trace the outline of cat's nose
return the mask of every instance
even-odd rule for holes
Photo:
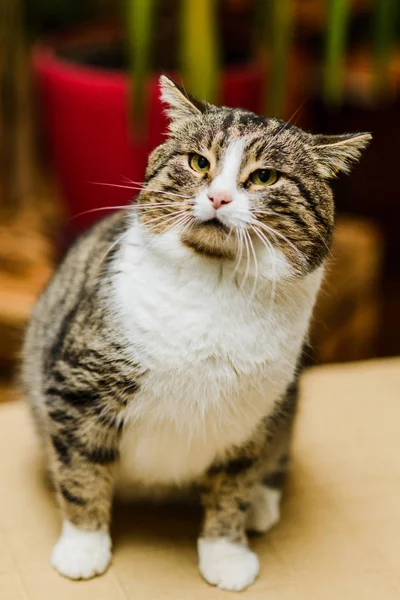
[[[213,191],[215,192],[209,191],[208,196],[209,200],[211,201],[214,209],[218,209],[223,205],[224,205],[228,204],[232,202],[232,197],[230,193],[225,191]]]

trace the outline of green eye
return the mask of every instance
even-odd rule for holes
[[[196,171],[201,173],[205,173],[209,171],[210,167],[210,164],[208,160],[203,156],[195,153],[195,154],[190,155],[189,160],[189,164],[192,169]]]
[[[277,182],[279,178],[279,174],[275,170],[265,169],[259,169],[251,173],[250,180],[253,184],[263,186],[270,186]]]

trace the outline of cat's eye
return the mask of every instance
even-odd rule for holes
[[[192,169],[196,171],[201,173],[205,173],[209,171],[210,167],[210,162],[203,156],[199,154],[195,153],[189,156],[189,164]]]
[[[259,169],[255,171],[250,175],[250,180],[253,184],[261,186],[270,186],[277,182],[279,178],[279,175],[277,171],[270,169]]]

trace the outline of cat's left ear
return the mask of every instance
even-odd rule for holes
[[[349,173],[353,164],[358,161],[363,151],[369,143],[372,138],[371,133],[358,133],[354,134],[334,135],[331,136],[325,135],[313,135],[311,149],[316,159],[318,173],[325,178],[333,178],[340,172]]]
[[[195,117],[211,109],[211,105],[206,102],[198,100],[189,94],[181,87],[164,75],[161,75],[159,81],[162,101],[168,105],[166,112],[171,120],[170,125],[170,130],[173,131],[182,120]]]

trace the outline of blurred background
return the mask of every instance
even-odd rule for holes
[[[400,4],[398,0],[0,0],[0,376],[7,380],[15,370],[23,329],[35,299],[71,240],[110,209],[125,205],[135,194],[131,182],[142,182],[148,153],[164,139],[166,124],[157,88],[157,77],[164,71],[200,98],[285,119],[308,130],[323,133],[372,131],[373,142],[351,175],[334,182],[337,210],[337,228],[324,289],[320,296],[311,333],[315,362],[347,361],[400,354],[400,236],[400,194],[397,176],[400,130]]]

